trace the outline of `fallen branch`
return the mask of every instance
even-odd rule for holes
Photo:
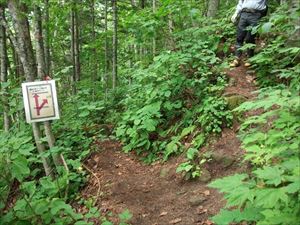
[[[99,198],[101,189],[100,180],[95,173],[84,164],[82,164],[83,168],[85,169],[96,178],[98,185],[98,189],[97,194],[93,205],[94,207]]]

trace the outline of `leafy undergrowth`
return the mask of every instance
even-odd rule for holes
[[[60,98],[67,98],[63,105],[64,119],[52,124],[57,137],[56,146],[43,155],[39,154],[33,144],[31,130],[20,121],[9,132],[0,134],[0,224],[20,223],[25,224],[92,224],[94,219],[107,224],[112,224],[99,213],[98,209],[88,202],[83,202],[89,210],[86,214],[77,213],[71,206],[72,201],[79,200],[78,191],[86,180],[86,173],[82,168],[82,162],[90,152],[91,145],[96,138],[103,139],[103,133],[111,133],[111,126],[102,124],[117,121],[116,136],[124,145],[124,152],[135,151],[148,163],[158,159],[166,160],[171,156],[186,151],[187,161],[178,167],[177,172],[185,172],[188,179],[201,176],[201,165],[206,162],[204,157],[199,156],[198,149],[204,145],[211,134],[220,133],[223,128],[231,126],[232,115],[222,94],[227,81],[223,73],[225,66],[217,55],[227,56],[229,49],[233,28],[225,19],[210,21],[200,20],[201,28],[197,27],[185,29],[173,33],[173,50],[164,50],[145,66],[142,62],[136,63],[133,69],[122,69],[123,74],[132,74],[129,85],[111,94],[112,99],[104,101],[104,96],[90,97],[92,90],[83,81],[76,95],[71,97],[62,91]],[[270,16],[270,20],[259,28],[262,38],[268,38],[267,46],[251,60],[258,77],[258,83],[267,88],[261,89],[258,100],[242,104],[236,111],[241,112],[263,108],[263,114],[245,119],[241,131],[241,140],[246,151],[245,160],[253,164],[253,171],[249,174],[240,174],[214,181],[210,186],[216,188],[225,193],[228,208],[213,218],[215,223],[220,225],[244,221],[255,222],[260,225],[281,224],[296,224],[300,216],[299,200],[300,186],[299,149],[300,117],[299,105],[300,75],[299,59],[300,47],[289,45],[289,39],[296,27],[294,20],[300,16],[297,10],[288,17],[284,8]],[[58,168],[57,174],[53,174],[55,179],[43,176],[41,157],[50,156],[54,153],[63,153],[70,168],[68,174]],[[9,97],[12,114],[20,116],[22,107],[18,88],[11,88]],[[132,215],[126,210],[119,218],[124,225]],[[190,144],[186,150],[185,142]]]
[[[258,82],[264,86],[273,86],[260,89],[258,99],[254,101],[242,104],[236,111],[243,112],[260,109],[264,109],[262,114],[247,118],[242,125],[240,135],[242,145],[246,150],[244,161],[253,164],[253,171],[249,174],[238,174],[214,181],[208,186],[216,188],[225,194],[224,196],[227,201],[226,209],[222,210],[217,216],[213,217],[214,222],[221,225],[246,221],[260,225],[287,224],[295,225],[299,223],[300,217],[300,159],[299,155],[300,143],[300,130],[299,63],[300,47],[289,44],[289,40],[295,30],[294,20],[299,17],[299,11],[292,12],[289,20],[285,15],[287,8],[283,8],[270,16],[270,21],[262,25],[262,35],[267,35],[270,39],[265,48],[251,60],[258,72]],[[276,37],[272,38],[275,33]]]
[[[210,24],[199,28],[191,28],[174,34],[177,44],[174,51],[166,51],[155,57],[153,63],[146,68],[136,68],[126,98],[122,100],[125,110],[122,114],[116,130],[117,138],[121,140],[124,145],[124,151],[127,152],[133,150],[143,157],[145,162],[150,163],[160,158],[166,160],[172,155],[182,153],[184,149],[183,141],[189,139],[192,145],[188,152],[188,159],[192,160],[198,149],[204,144],[207,137],[213,133],[220,133],[223,128],[231,125],[232,115],[227,106],[227,103],[221,95],[226,84],[226,78],[223,72],[225,65],[216,55],[222,37],[218,37],[211,35],[215,30],[219,28],[220,24]],[[194,171],[193,178],[200,175],[188,161],[188,166],[182,170]]]

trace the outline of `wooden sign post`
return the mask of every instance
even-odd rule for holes
[[[22,87],[23,99],[26,117],[26,120],[28,123],[45,121],[59,119],[59,114],[57,96],[55,83],[54,79],[49,81],[40,81],[34,82],[22,83]]]

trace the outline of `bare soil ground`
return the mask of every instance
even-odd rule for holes
[[[129,224],[136,225],[166,225],[170,224],[185,225],[213,225],[209,218],[218,213],[225,203],[222,199],[222,195],[216,191],[207,187],[207,183],[211,180],[235,173],[247,170],[247,165],[241,164],[241,158],[243,153],[236,133],[240,125],[236,121],[231,129],[224,129],[221,136],[200,151],[212,151],[214,156],[212,161],[205,165],[206,177],[191,181],[184,180],[181,174],[176,174],[175,170],[178,165],[184,161],[184,156],[173,158],[167,162],[158,162],[152,165],[146,165],[141,162],[137,156],[133,153],[126,154],[122,152],[120,143],[108,140],[98,144],[98,151],[94,152],[85,164],[91,174],[88,182],[82,191],[82,196],[87,199],[98,195],[96,205],[104,215],[111,211],[115,216],[110,219],[116,224],[118,224],[117,214],[127,209],[134,215]],[[255,90],[252,76],[248,75],[245,67],[241,66],[227,71],[227,75],[231,79],[230,86],[226,88],[225,94],[232,95],[241,95],[248,99],[255,97],[250,93]]]

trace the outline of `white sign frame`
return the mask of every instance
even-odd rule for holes
[[[46,81],[42,81],[30,82],[22,83],[23,102],[24,104],[26,118],[26,122],[29,123],[46,121],[58,119],[60,118],[59,114],[59,110],[56,89],[55,80],[50,80]],[[48,114],[44,113],[47,112]],[[42,102],[39,101],[42,100]]]

